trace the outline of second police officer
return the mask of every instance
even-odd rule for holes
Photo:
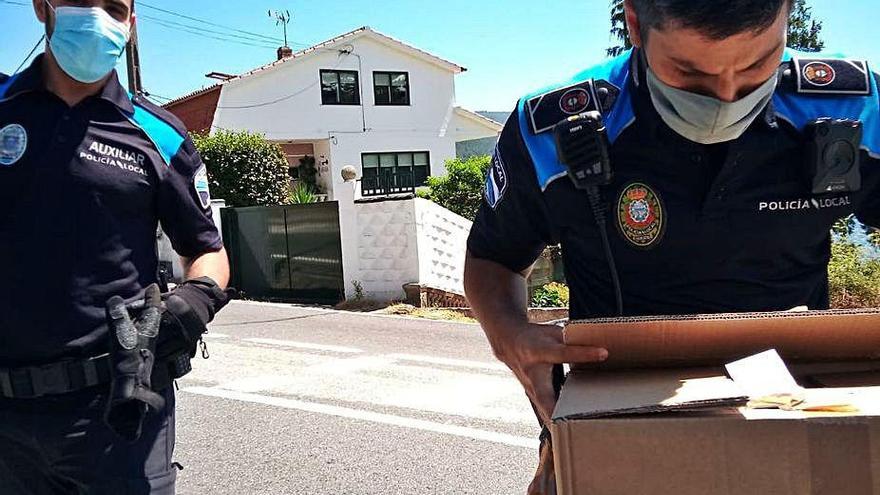
[[[880,116],[877,77],[865,62],[786,50],[788,20],[793,4],[788,0],[626,0],[626,17],[634,49],[572,78],[523,97],[501,135],[487,180],[485,201],[470,234],[465,282],[467,294],[496,354],[520,380],[543,426],[549,423],[561,379],[561,363],[603,361],[607,350],[565,345],[558,327],[528,324],[526,276],[545,246],[560,244],[571,295],[571,318],[786,310],[801,306],[825,310],[829,305],[830,226],[852,213],[869,225],[880,226]],[[556,493],[550,444],[546,429],[542,437],[541,462],[530,493]]]

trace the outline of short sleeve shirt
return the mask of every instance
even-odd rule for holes
[[[836,220],[854,214],[869,225],[880,226],[880,126],[876,80],[872,78],[869,95],[854,97],[801,96],[782,85],[762,116],[738,140],[720,145],[700,145],[680,137],[667,126],[654,109],[644,84],[644,70],[626,54],[602,67],[591,69],[566,82],[523,98],[503,130],[488,174],[484,202],[469,237],[468,249],[475,257],[496,262],[517,273],[528,268],[547,245],[561,244],[566,278],[571,290],[571,318],[608,317],[617,314],[611,273],[595,218],[586,193],[576,189],[557,158],[554,140],[544,124],[561,120],[571,104],[574,111],[601,110],[612,142],[610,152],[615,179],[600,190],[608,235],[620,278],[626,316],[786,310],[803,305],[818,310],[829,307],[827,265],[830,258],[830,228]],[[807,149],[803,128],[805,108],[813,113],[810,117],[864,118],[865,144],[861,152],[862,188],[857,192],[814,195],[806,175]]]
[[[87,98],[73,108],[43,88],[40,57],[30,68],[12,78],[0,77],[0,275],[0,366],[39,364],[69,357],[84,357],[99,354],[106,348],[105,303],[116,294],[131,302],[140,297],[145,287],[157,281],[157,229],[159,221],[180,255],[192,257],[222,249],[220,235],[212,219],[205,167],[182,126],[173,116],[139,97],[128,96],[114,74],[100,94]]]

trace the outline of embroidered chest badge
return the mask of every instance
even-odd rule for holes
[[[665,232],[666,222],[666,213],[660,198],[651,187],[641,183],[633,183],[626,186],[621,193],[617,205],[617,223],[620,233],[629,243],[638,248],[645,249],[653,248],[661,242]]]

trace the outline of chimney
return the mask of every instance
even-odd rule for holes
[[[291,58],[293,55],[293,51],[290,47],[286,46],[281,46],[283,47],[278,48],[277,52],[278,60],[282,60],[287,58]]]

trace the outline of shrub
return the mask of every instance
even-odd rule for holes
[[[538,308],[552,308],[569,307],[570,295],[568,286],[557,283],[551,283],[536,289],[532,297],[531,306]]]
[[[486,175],[491,164],[491,156],[477,156],[464,160],[458,159],[448,160],[446,163],[447,175],[428,178],[429,190],[419,195],[462,216],[473,221],[481,205],[485,187]]]
[[[870,256],[870,249],[847,240],[838,240],[832,246],[832,259],[829,265],[829,279],[832,307],[841,309],[875,307],[880,307],[880,261],[875,257]]]
[[[880,235],[876,232],[866,233],[866,228],[852,216],[835,223],[832,232],[832,254],[828,269],[831,307],[841,309],[850,309],[880,306],[880,258],[878,258],[878,247],[880,247]]]
[[[194,135],[193,140],[207,168],[212,195],[224,199],[231,207],[268,206],[287,204],[290,196],[290,188],[288,174],[288,162],[279,146],[266,140],[264,136],[244,131],[238,132],[222,130],[213,135]]]

